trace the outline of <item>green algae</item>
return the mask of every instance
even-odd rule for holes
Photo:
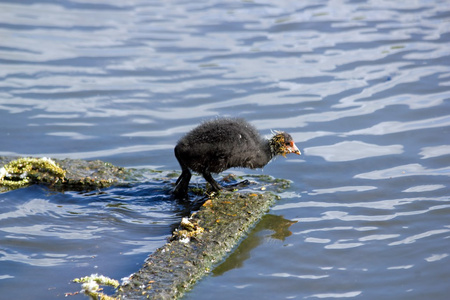
[[[0,169],[0,185],[11,189],[23,187],[33,183],[42,182],[53,184],[60,182],[64,182],[64,178],[67,172],[61,168],[53,159],[45,158],[20,158],[7,163],[4,167]]]
[[[73,282],[82,283],[82,288],[81,292],[87,295],[94,300],[116,300],[117,298],[109,296],[101,292],[102,288],[100,288],[100,285],[111,286],[115,288],[119,288],[119,282],[116,280],[102,275],[94,274],[90,275],[92,276],[88,276],[74,279]]]
[[[73,190],[80,191],[85,191],[108,187],[114,184],[134,179],[132,170],[127,170],[99,160],[91,161],[66,159],[62,160],[46,158],[28,158],[6,157],[0,157],[0,166],[3,165],[0,169],[0,192],[3,192],[28,186],[32,184],[44,184],[57,191]]]

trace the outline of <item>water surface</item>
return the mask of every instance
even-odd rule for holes
[[[450,6],[448,1],[199,1],[70,1],[0,1],[0,155],[27,155],[63,158],[101,159],[120,166],[172,170],[179,168],[172,149],[181,135],[203,120],[220,116],[244,116],[265,135],[278,128],[290,132],[305,155],[278,159],[260,171],[236,170],[232,172],[266,174],[291,180],[292,186],[230,257],[186,295],[186,299],[297,299],[357,298],[362,299],[446,299],[449,292],[450,206],[449,188],[450,162]],[[119,279],[137,270],[147,255],[163,244],[183,208],[170,200],[168,184],[149,181],[87,193],[55,193],[40,185],[0,194],[0,291],[11,298],[55,299],[80,288],[70,280],[96,272]],[[199,178],[192,184],[203,184]]]

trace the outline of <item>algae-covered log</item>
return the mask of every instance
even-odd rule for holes
[[[136,273],[131,276],[126,284],[120,287],[117,297],[121,299],[176,299],[192,288],[196,281],[203,277],[233,249],[241,238],[256,224],[274,202],[277,196],[269,192],[263,194],[250,192],[243,193],[235,192],[222,192],[221,194],[206,201],[199,211],[193,214],[189,219],[184,221],[192,225],[185,225],[181,224],[179,229],[174,232],[173,240],[150,255],[143,267]]]

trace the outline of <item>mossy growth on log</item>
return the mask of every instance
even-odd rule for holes
[[[0,183],[1,185],[11,189],[23,187],[32,183],[46,183],[55,184],[59,182],[59,181],[64,182],[64,178],[67,172],[61,168],[54,160],[45,157],[43,158],[19,158],[8,163],[0,169]]]
[[[88,296],[93,300],[117,300],[117,298],[108,296],[101,291],[103,290],[100,285],[106,286],[110,286],[116,288],[120,285],[118,281],[105,276],[96,274],[91,274],[93,275],[80,278],[75,278],[72,282],[80,283],[82,284],[81,291],[74,293],[66,293],[65,296],[73,296],[78,294],[81,292]]]
[[[111,185],[125,180],[130,176],[130,171],[99,160],[91,161],[67,159],[62,160],[46,158],[34,158],[0,157],[0,192],[21,188],[33,184],[45,184],[55,190],[90,190],[112,186]]]

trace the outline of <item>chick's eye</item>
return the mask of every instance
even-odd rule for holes
[[[287,146],[291,146],[291,143],[289,142],[285,142],[286,147]]]

